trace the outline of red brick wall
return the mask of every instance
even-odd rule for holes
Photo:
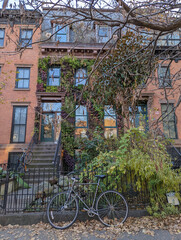
[[[5,85],[0,96],[3,102],[4,103],[0,103],[0,163],[7,162],[8,158],[8,151],[19,151],[19,147],[24,146],[24,144],[10,144],[11,131],[12,125],[13,105],[28,105],[27,120],[26,135],[25,144],[27,144],[30,142],[33,133],[34,127],[34,119],[35,115],[34,108],[37,104],[36,97],[36,86],[38,71],[38,63],[39,49],[38,44],[32,45],[32,48],[26,49],[22,54],[18,54],[16,50],[17,47],[15,43],[18,41],[20,32],[20,25],[15,25],[12,33],[12,29],[7,25],[0,24],[0,28],[5,28],[5,32],[4,47],[0,49],[0,59],[1,73],[0,77],[1,81],[5,83]],[[29,90],[15,90],[16,69],[18,66],[23,67],[30,67],[30,75]],[[33,41],[39,40],[40,36],[40,29],[33,36]],[[32,29],[35,27],[28,24],[28,28]],[[22,26],[25,28],[27,26]]]

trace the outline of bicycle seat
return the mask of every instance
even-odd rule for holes
[[[77,177],[75,177],[70,178],[74,181],[79,181],[81,179]]]
[[[94,176],[102,179],[106,177],[105,175],[96,175]]]

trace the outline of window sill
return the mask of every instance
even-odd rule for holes
[[[30,91],[30,88],[15,88],[12,90],[17,91]]]
[[[3,49],[4,47],[5,46],[0,46],[0,49]]]
[[[24,46],[26,47],[18,47],[18,49],[33,49],[33,47],[28,47]]]

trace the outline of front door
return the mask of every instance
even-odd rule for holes
[[[41,139],[41,141],[48,142],[54,142],[54,124],[55,114],[53,113],[44,113],[43,115],[42,122]]]

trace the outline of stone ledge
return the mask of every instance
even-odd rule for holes
[[[0,225],[5,226],[9,224],[14,225],[29,225],[36,224],[40,222],[48,223],[46,212],[43,212],[39,213],[17,213],[5,214],[7,215],[0,214]],[[128,216],[131,217],[138,217],[147,216],[149,215],[147,211],[145,210],[130,210]],[[86,212],[79,212],[77,220],[84,221],[92,219],[89,217],[88,216]],[[94,219],[97,219],[97,217],[94,217]]]

